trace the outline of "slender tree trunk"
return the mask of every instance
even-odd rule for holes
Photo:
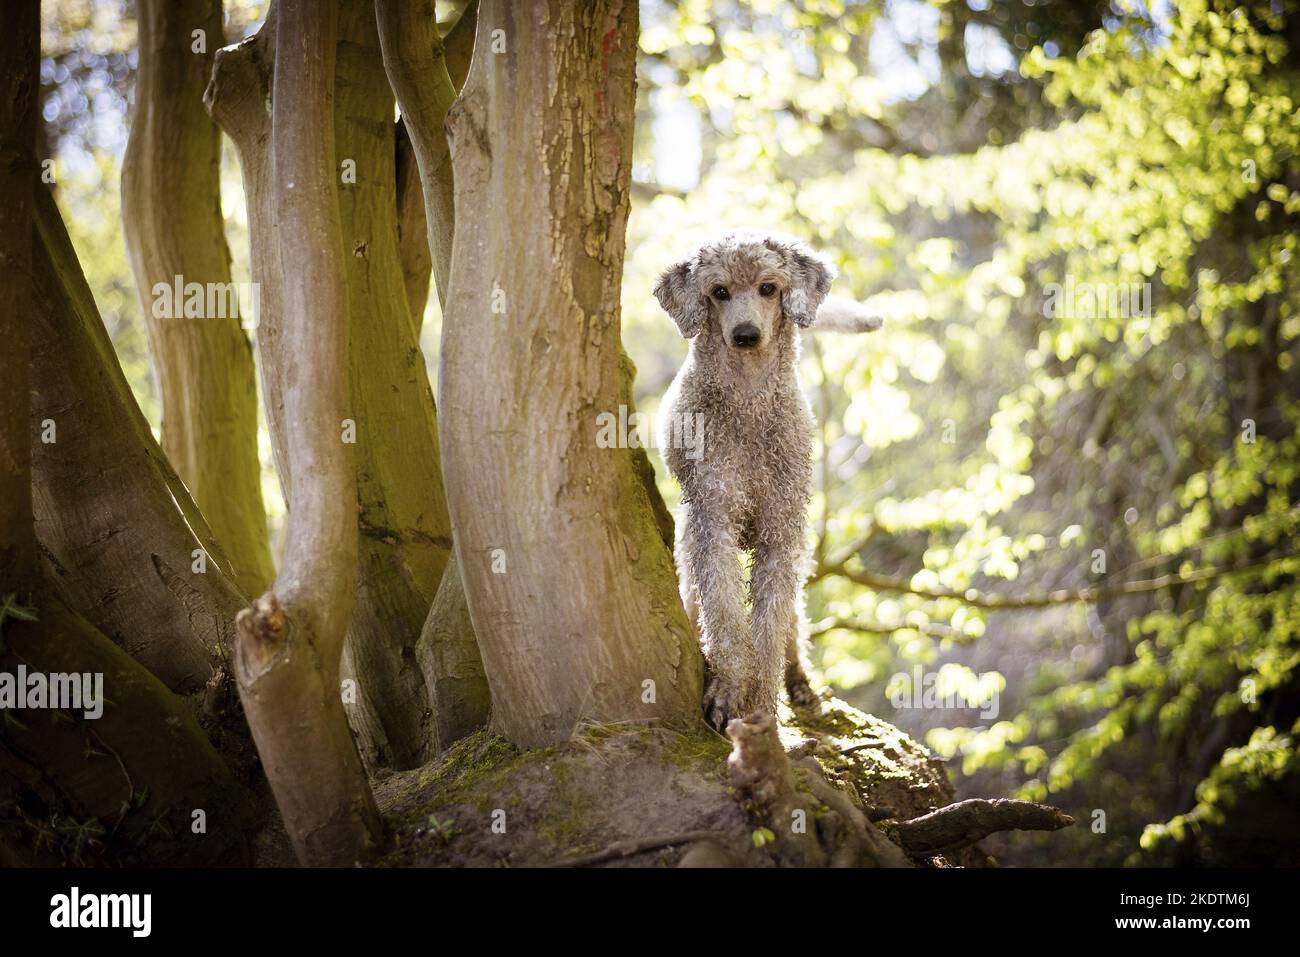
[[[249,224],[251,274],[259,292],[259,313],[256,334],[262,399],[270,434],[273,457],[282,488],[287,490],[293,482],[284,448],[286,432],[282,375],[268,366],[268,357],[278,354],[281,331],[283,266],[280,256],[272,181],[270,110],[275,50],[277,7],[273,2],[258,33],[240,43],[216,52],[204,101],[213,119],[230,137],[238,149]]]
[[[471,0],[443,37],[435,20],[435,4],[429,0],[406,3],[376,0],[375,5],[386,73],[403,113],[399,131],[398,172],[399,232],[402,238],[402,255],[412,313],[419,329],[426,301],[430,266],[435,268],[440,303],[445,310],[454,230],[454,185],[449,146],[444,127],[446,113],[466,79],[474,45],[477,17],[477,0]],[[413,243],[416,226],[427,231],[422,244]],[[413,285],[412,274],[421,278],[423,285]],[[414,138],[420,139],[418,163]]]
[[[335,112],[337,157],[356,162],[355,183],[344,182],[339,192],[352,320],[352,398],[356,420],[362,568],[344,668],[358,679],[359,700],[350,713],[370,763],[406,768],[422,763],[428,741],[427,694],[415,654],[416,642],[451,552],[451,529],[443,490],[433,394],[406,299],[397,239],[393,94],[385,76],[372,3],[367,0],[344,0],[340,7],[339,88]]]
[[[336,191],[333,100],[337,5],[299,0],[283,0],[280,13],[275,58],[276,91],[271,127],[275,207],[282,261],[294,260],[296,269],[284,279],[281,335],[284,352],[278,356],[288,434],[284,450],[292,477],[287,541],[282,570],[269,591],[238,616],[237,674],[241,698],[269,780],[299,859],[305,864],[348,865],[367,858],[378,843],[382,827],[339,695],[339,666],[354,597],[357,567],[357,484],[352,446],[345,440],[346,420],[350,419],[348,294]]]
[[[474,59],[466,86],[448,118],[455,174],[457,227],[440,385],[446,481],[466,594],[492,692],[494,725],[516,744],[534,747],[565,739],[579,720],[656,720],[691,726],[700,720],[702,662],[677,594],[672,564],[634,450],[597,447],[597,415],[616,414],[625,389],[619,326],[619,298],[630,176],[637,26],[637,4],[624,0],[516,4],[481,2]]]
[[[397,196],[392,93],[383,72],[371,4],[360,0],[347,0],[340,6],[335,141],[351,330],[350,362],[361,540],[357,599],[341,673],[355,682],[355,695],[348,695],[349,714],[368,764],[412,767],[423,760],[428,739],[427,695],[414,648],[451,550],[451,530],[443,493],[433,397],[418,345],[418,328],[409,310],[397,235]],[[258,344],[273,447],[291,513],[294,508],[292,466],[284,452],[288,441],[282,357],[286,350],[280,325],[282,290],[267,290],[285,276],[275,238],[278,226],[269,198],[269,164],[266,108],[277,32],[273,10],[256,38],[219,52],[207,96],[211,111],[239,146],[249,204],[253,268],[263,286],[263,313]]]
[[[39,0],[20,0],[12,6],[0,38],[0,222],[5,226],[0,231],[0,372],[6,384],[0,392],[0,602],[10,592],[30,584],[36,575],[31,486],[31,443],[30,418],[33,291],[32,276],[32,205],[36,181],[35,157],[39,51]]]
[[[162,446],[231,560],[235,581],[247,595],[260,591],[273,575],[262,496],[257,444],[257,396],[251,347],[232,306],[240,306],[231,283],[230,259],[224,236],[219,187],[220,133],[202,105],[212,54],[222,41],[221,0],[139,0],[139,66],[133,122],[122,174],[124,229],[162,400]],[[203,293],[202,315],[188,316],[188,301],[175,301],[176,276],[183,288],[194,282]]]
[[[427,225],[426,261],[432,259],[441,306],[446,311],[454,231],[454,180],[445,128],[446,114],[467,74],[476,25],[477,3],[471,3],[443,42],[437,30],[432,0],[413,4],[376,0],[376,15],[386,71],[402,112],[404,125],[416,157],[419,179],[415,189],[423,202],[421,222]],[[433,723],[430,751],[438,752],[488,722],[491,700],[461,578],[458,558],[454,550],[416,645],[416,657],[423,671]]]
[[[454,182],[449,146],[443,127],[448,110],[458,94],[446,64],[443,41],[438,31],[433,0],[376,0],[375,10],[387,76],[399,104],[417,159],[426,213],[427,239],[434,265],[440,298],[445,301],[448,287],[454,229]],[[467,10],[471,26],[475,11]]]
[[[417,338],[423,323],[432,274],[432,261],[428,242],[424,201],[414,149],[404,123],[399,119],[395,130],[396,148],[396,187],[398,246],[409,313]]]

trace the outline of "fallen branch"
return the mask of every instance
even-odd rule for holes
[[[692,830],[669,836],[665,836],[618,841],[599,851],[573,858],[552,863],[548,867],[559,868],[588,867],[632,856],[649,851],[707,840],[717,840],[725,836],[716,831],[704,830]]]
[[[893,836],[910,854],[927,855],[952,852],[973,844],[992,833],[1010,830],[1030,830],[1053,831],[1074,824],[1074,818],[1057,808],[1032,802],[1006,799],[971,799],[952,804],[919,817],[897,824],[893,830]]]

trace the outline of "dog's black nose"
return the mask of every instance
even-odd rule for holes
[[[757,327],[751,323],[742,323],[735,328],[732,335],[733,344],[738,348],[747,349],[756,346],[760,339],[760,333]]]

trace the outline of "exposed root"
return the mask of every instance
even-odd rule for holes
[[[886,835],[872,822],[896,816],[892,808],[868,806],[856,791],[845,790],[829,779],[817,757],[816,739],[807,738],[793,743],[789,752],[784,751],[774,717],[757,714],[730,722],[728,732],[734,745],[728,763],[732,785],[748,817],[758,826],[770,829],[778,862],[800,866],[865,867],[910,867],[917,861],[958,852],[994,832],[1013,829],[1054,830],[1073,824],[1073,818],[1057,808],[1025,801],[976,799],[958,802],[890,826]],[[860,750],[858,745],[835,749],[842,754]],[[830,810],[813,815],[814,802]],[[882,743],[874,740],[861,747],[861,751]]]
[[[745,719],[732,720],[727,728],[735,747],[728,761],[732,783],[750,817],[773,832],[780,858],[798,866],[871,867],[911,867],[906,854],[879,831],[853,797],[828,782],[814,757],[803,757],[797,762],[801,781],[796,783],[795,771],[779,737],[775,718],[757,713]],[[831,811],[814,819],[810,802],[797,785],[801,782],[812,796]]]
[[[904,852],[877,829],[866,812],[857,806],[847,793],[833,786],[823,777],[820,767],[813,758],[800,763],[809,770],[806,783],[814,796],[837,814],[847,828],[844,850],[837,849],[832,856],[831,866],[857,866],[897,868],[912,866]]]
[[[892,834],[911,854],[928,855],[951,852],[973,844],[992,833],[1009,830],[1034,830],[1053,831],[1074,824],[1074,818],[1057,808],[1032,802],[1004,799],[971,799],[949,805],[917,818],[896,824]]]
[[[797,791],[790,763],[779,737],[775,717],[761,713],[756,713],[746,718],[730,720],[727,730],[734,746],[727,762],[731,781],[743,808],[751,820],[770,831],[775,840],[778,856],[787,863],[808,867],[826,866],[827,856],[819,841],[807,801]]]

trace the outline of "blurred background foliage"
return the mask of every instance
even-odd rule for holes
[[[1008,835],[985,842],[1004,864],[1300,864],[1300,674],[1297,526],[1300,483],[1300,294],[1296,272],[1300,194],[1300,10],[1294,0],[1251,3],[1015,0],[643,0],[633,199],[623,300],[624,340],[638,367],[637,405],[652,414],[687,349],[649,294],[657,273],[711,235],[741,226],[792,232],[830,254],[841,269],[836,291],[870,302],[888,321],[881,334],[808,337],[801,372],[818,423],[809,612],[816,671],[843,696],[921,737],[950,764],[962,797],[1013,794],[1066,806],[1082,824],[1060,835]],[[46,0],[43,75],[47,147],[57,172],[57,194],[128,376],[152,422],[158,416],[140,315],[120,235],[119,178],[136,54],[134,14],[129,0]],[[247,229],[234,154],[222,184],[236,279],[247,280]],[[226,2],[228,42],[255,28],[262,5]],[[439,320],[435,301],[426,316],[424,347],[435,376]],[[283,513],[267,453],[264,467],[273,525]]]

